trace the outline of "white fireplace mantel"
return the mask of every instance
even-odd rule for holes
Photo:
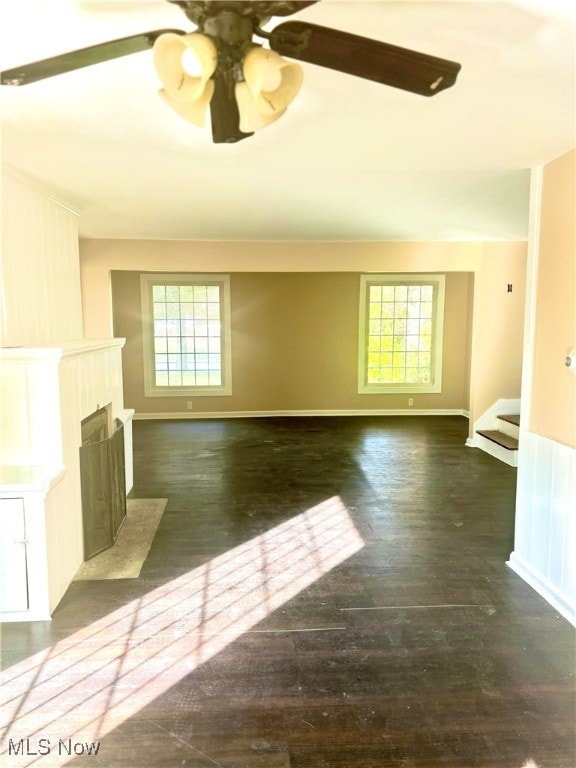
[[[6,621],[48,620],[83,560],[83,540],[79,454],[81,442],[81,421],[100,407],[110,405],[111,417],[123,422],[126,454],[126,491],[132,487],[132,410],[123,408],[121,353],[125,339],[85,340],[81,339],[43,346],[0,348],[0,503],[3,538],[12,548],[5,552],[0,570],[0,598],[4,599],[7,610],[0,609],[0,620]],[[17,597],[28,594],[24,603]]]

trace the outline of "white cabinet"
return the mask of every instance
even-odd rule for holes
[[[1,498],[0,503],[0,612],[16,612],[27,611],[29,607],[28,592],[26,533],[24,502],[23,498]]]
[[[58,577],[61,570],[62,534],[61,516],[57,512],[62,509],[65,470],[55,471],[42,466],[0,467],[0,622],[49,620],[53,609],[60,596]]]

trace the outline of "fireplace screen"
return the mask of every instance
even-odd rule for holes
[[[84,560],[87,560],[113,545],[126,514],[125,460],[123,424],[117,418],[110,427],[109,408],[97,410],[82,422],[82,445],[80,449],[80,465],[82,500],[82,510],[84,537]]]

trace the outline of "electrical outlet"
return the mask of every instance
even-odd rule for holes
[[[409,406],[413,406],[413,398],[409,398],[408,400],[408,404]]]
[[[192,410],[193,406],[193,402],[191,401],[187,401],[187,408],[188,410]]]

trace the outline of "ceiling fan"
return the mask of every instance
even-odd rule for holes
[[[184,117],[198,125],[203,125],[206,112],[210,108],[212,135],[214,143],[230,143],[243,139],[282,116],[302,84],[302,71],[299,66],[281,59],[282,55],[422,95],[432,96],[454,85],[461,65],[455,62],[303,21],[286,21],[268,32],[262,28],[271,18],[291,15],[312,5],[319,0],[167,0],[181,8],[198,29],[191,33],[176,29],[160,29],[106,42],[0,72],[0,84],[12,86],[23,85],[153,47],[155,66],[165,88],[160,92],[165,101]],[[186,64],[186,56],[194,56],[194,68]],[[266,40],[268,47],[253,42],[254,37]]]

